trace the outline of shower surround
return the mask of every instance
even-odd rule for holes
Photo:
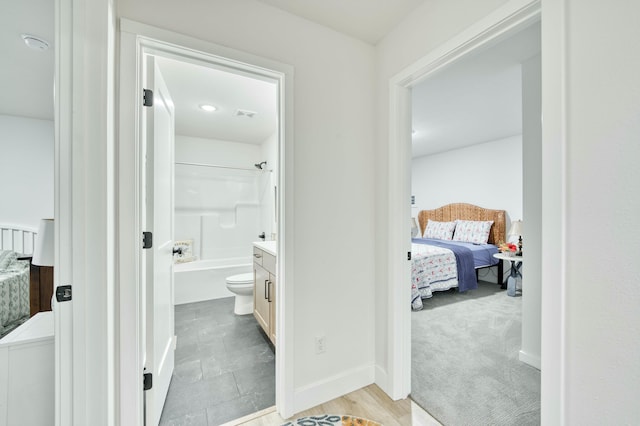
[[[262,232],[269,236],[272,231],[274,196],[273,174],[266,163],[262,170],[253,165],[260,164],[261,146],[232,143],[207,143],[205,147],[194,138],[187,138],[187,145],[177,138],[176,146],[174,240],[192,240],[194,261],[174,265],[174,304],[180,304],[233,296],[226,288],[225,278],[231,275],[252,271],[252,244]],[[217,154],[211,151],[212,145],[219,148]]]

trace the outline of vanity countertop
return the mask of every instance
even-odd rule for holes
[[[277,256],[277,245],[276,241],[258,241],[253,243],[254,246],[274,256]]]

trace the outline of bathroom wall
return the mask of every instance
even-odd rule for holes
[[[257,170],[253,165],[264,160],[261,146],[248,144],[190,137],[176,134],[175,145],[175,161],[222,166],[224,167],[204,167],[175,164],[175,215],[174,240],[194,240],[194,255],[199,259],[216,259],[247,258],[251,257],[251,244],[262,230],[263,210],[260,200],[270,200],[270,197],[261,196],[268,186],[268,173]]]
[[[261,144],[261,149],[262,161],[267,161],[267,166],[264,168],[270,171],[263,173],[262,184],[260,195],[261,217],[260,230],[265,232],[266,240],[275,240],[277,228],[277,216],[276,203],[277,189],[276,190],[279,166],[278,165],[278,133],[275,132]]]

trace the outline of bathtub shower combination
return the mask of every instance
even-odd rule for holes
[[[242,168],[177,162],[175,168],[175,211],[174,240],[192,240],[194,261],[174,264],[174,304],[181,304],[234,296],[226,287],[226,278],[234,275],[252,273],[252,244],[262,232],[271,233],[273,220],[274,189],[271,171],[266,169],[266,162],[260,163],[261,167]]]

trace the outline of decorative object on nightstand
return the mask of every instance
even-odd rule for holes
[[[53,276],[54,254],[54,219],[42,219],[39,226],[37,238],[32,260],[30,272],[30,315],[32,316],[39,312],[46,311],[51,311],[51,299],[53,295]]]
[[[516,283],[518,278],[522,278],[521,268],[523,261],[523,257],[518,255],[509,255],[506,253],[497,253],[492,256],[501,260],[508,260],[511,264],[511,268],[509,277],[505,281],[502,287],[507,289],[507,296],[516,296]]]
[[[518,251],[516,252],[516,256],[521,256],[523,255],[522,250],[522,222],[521,220],[517,220],[512,222],[508,233],[509,236],[518,236]]]

